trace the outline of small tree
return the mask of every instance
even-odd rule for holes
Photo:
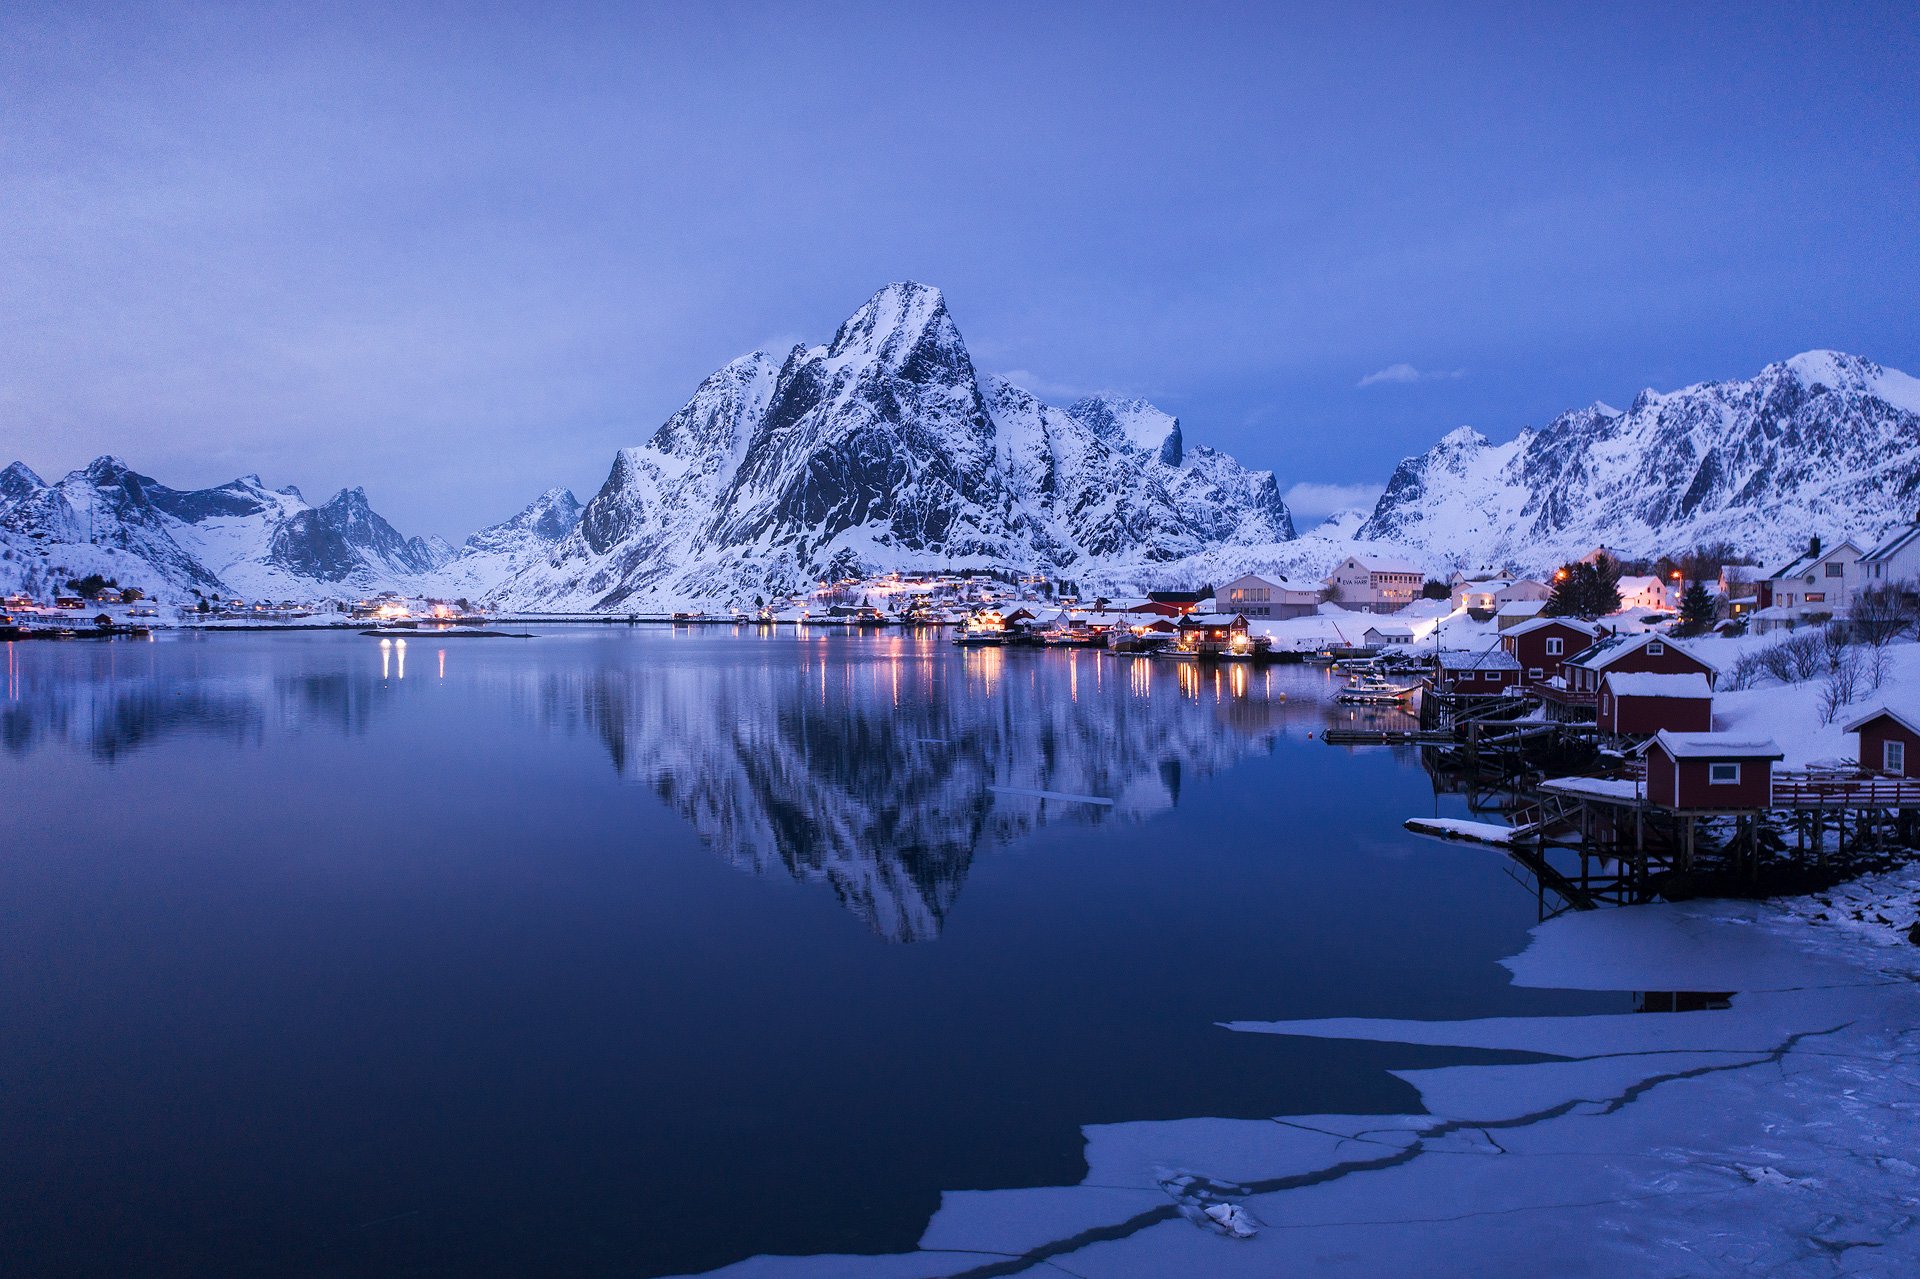
[[[1687,587],[1682,597],[1680,613],[1681,619],[1680,632],[1685,635],[1701,635],[1711,629],[1715,620],[1716,607],[1713,597],[1704,582],[1696,580]]]
[[[1446,582],[1435,579],[1428,579],[1422,586],[1422,598],[1432,600],[1441,600],[1451,598],[1451,589]]]

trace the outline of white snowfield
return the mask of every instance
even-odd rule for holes
[[[1905,939],[1920,900],[1920,867],[1913,867],[1788,903],[1697,902],[1567,916],[1538,928],[1527,951],[1507,962],[1520,986],[1629,991],[1737,991],[1728,1010],[1439,1022],[1352,1019],[1230,1024],[1228,1031],[1521,1051],[1546,1060],[1395,1072],[1418,1089],[1426,1114],[1402,1116],[1319,1115],[1133,1123],[1085,1128],[1088,1177],[1075,1187],[948,1193],[914,1254],[754,1259],[717,1272],[738,1278],[1062,1275],[1094,1279],[1307,1276],[1913,1276],[1920,1267],[1920,948]]]

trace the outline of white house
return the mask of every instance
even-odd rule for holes
[[[1249,573],[1216,589],[1215,597],[1218,607],[1223,611],[1241,614],[1250,619],[1286,619],[1312,615],[1317,612],[1323,593],[1321,589],[1290,586],[1284,577],[1272,579]]]
[[[1920,584],[1920,515],[1912,523],[1901,527],[1857,559],[1858,579],[1860,587],[1880,587],[1898,584]]]
[[[1850,610],[1851,594],[1861,577],[1862,552],[1850,539],[1825,549],[1818,538],[1813,538],[1806,553],[1769,575],[1760,584],[1758,602],[1761,607],[1752,614],[1752,624],[1756,633],[1788,628],[1825,617],[1845,617]]]
[[[1510,603],[1544,601],[1552,594],[1550,588],[1543,583],[1529,579],[1518,579],[1511,576],[1454,583],[1451,592],[1452,607],[1456,610],[1496,611],[1502,606]]]
[[[1348,609],[1371,612],[1392,612],[1404,607],[1420,595],[1425,578],[1420,568],[1405,560],[1372,556],[1348,556],[1325,580],[1333,601]]]
[[[1657,611],[1666,611],[1671,607],[1667,584],[1659,576],[1645,575],[1621,576],[1618,583],[1622,609],[1642,608]]]
[[[1368,627],[1363,633],[1363,640],[1366,646],[1376,648],[1413,645],[1415,638],[1415,632],[1411,627],[1403,624],[1386,623]]]

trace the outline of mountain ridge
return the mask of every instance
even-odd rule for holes
[[[908,280],[879,289],[820,346],[796,346],[782,358],[754,351],[720,368],[642,445],[621,450],[575,533],[488,597],[521,608],[611,608],[641,604],[742,602],[803,589],[821,579],[894,569],[996,566],[1059,573],[1124,571],[1131,562],[1169,562],[1228,541],[1284,541],[1295,532],[1271,473],[1249,471],[1219,451],[1186,447],[1177,420],[1140,401],[1096,397],[1062,409],[976,368],[940,291]]]

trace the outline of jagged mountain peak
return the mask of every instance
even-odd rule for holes
[[[941,345],[957,344],[959,336],[939,289],[912,281],[893,282],[879,289],[842,324],[824,353],[831,360],[873,359],[897,368],[921,342],[930,340]]]
[[[1473,448],[1489,444],[1488,437],[1471,425],[1461,425],[1444,434],[1437,443],[1435,447],[1456,450],[1467,448]]]
[[[1142,401],[1100,396],[1064,410],[976,369],[942,294],[928,285],[897,281],[872,294],[823,346],[796,347],[777,368],[754,352],[709,376],[645,445],[621,450],[574,533],[492,598],[524,607],[631,607],[642,600],[740,600],[782,594],[826,577],[873,570],[954,566],[1055,568],[1174,560],[1231,540],[1273,542],[1295,535],[1271,474],[1248,472],[1222,453],[1185,447],[1179,420]]]
[[[81,473],[90,481],[98,486],[120,483],[123,478],[130,476],[142,480],[146,479],[132,470],[124,461],[115,455],[105,454],[91,460]]]
[[[0,472],[0,503],[10,502],[40,491],[47,487],[45,481],[22,461],[15,461]]]

